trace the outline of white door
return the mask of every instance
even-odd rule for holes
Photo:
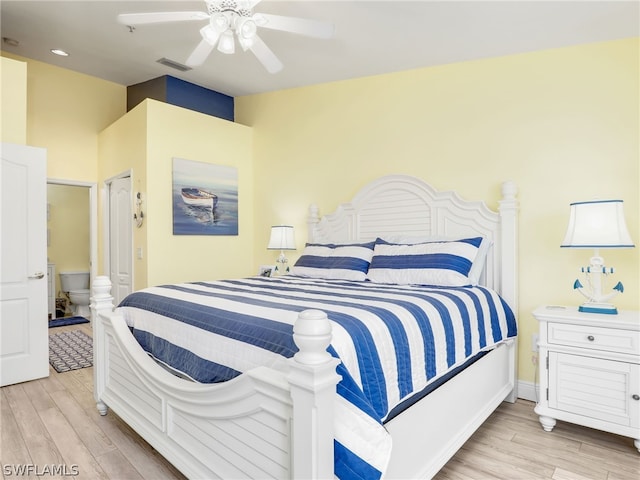
[[[130,177],[114,179],[110,184],[109,193],[109,249],[110,277],[112,284],[112,293],[115,305],[119,304],[122,299],[132,291],[132,205]]]
[[[1,227],[0,254],[1,265],[0,286],[0,386],[8,385],[49,376],[48,352],[46,217],[46,149],[3,143],[1,147],[0,186],[0,223]]]

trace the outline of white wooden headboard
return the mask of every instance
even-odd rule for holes
[[[333,213],[320,217],[317,206],[311,205],[309,209],[308,226],[308,242],[333,242],[370,241],[376,238],[395,235],[465,237],[483,235],[493,242],[481,280],[482,284],[499,292],[515,312],[517,312],[517,219],[518,203],[516,197],[517,188],[511,181],[502,184],[502,197],[498,212],[490,210],[483,201],[465,201],[454,191],[439,192],[420,179],[405,175],[388,175],[380,178],[363,187],[350,202],[341,204]]]

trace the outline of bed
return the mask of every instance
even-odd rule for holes
[[[108,277],[95,278],[92,288],[92,314],[94,334],[94,383],[97,406],[103,416],[110,408],[189,478],[335,478],[432,478],[503,400],[516,401],[516,323],[510,312],[517,312],[517,205],[515,185],[504,183],[498,212],[491,211],[483,202],[467,202],[452,192],[438,192],[418,178],[394,174],[372,182],[334,212],[321,217],[316,206],[309,207],[308,242],[291,276],[243,279],[154,287],[136,293],[114,310]],[[400,334],[396,324],[407,323],[402,316],[419,308],[409,298],[427,311],[421,317],[435,317],[448,302],[459,312],[486,312],[486,323],[463,327],[442,353],[433,353],[415,330]],[[402,268],[407,253],[441,257],[443,247],[447,253],[464,251],[483,259],[472,283],[451,276],[452,285],[436,285],[420,276],[426,269]],[[206,336],[220,337],[220,330],[243,332],[236,324],[225,324],[233,318],[250,325],[252,353],[233,370],[217,358],[235,352],[244,333],[211,348]],[[349,275],[316,274],[318,251],[340,252],[342,269],[345,250],[356,246],[357,267],[347,269]],[[205,383],[187,366],[211,353],[214,371],[234,370],[223,382]],[[411,360],[400,359],[400,343],[411,344],[421,358],[430,357],[443,371],[423,373]],[[188,325],[179,338],[166,342],[161,332],[177,332],[167,317],[178,317]],[[283,336],[268,343],[278,345],[276,355],[255,346],[274,330],[283,330]],[[219,316],[223,326],[204,332],[194,328],[201,319]],[[375,337],[376,350],[347,333],[353,324],[360,335]],[[379,331],[354,319],[355,309],[384,327]],[[435,332],[450,329],[431,325],[427,329],[433,344],[444,343]],[[183,363],[172,364],[171,348],[184,353]],[[168,297],[198,314],[178,313]],[[374,368],[355,353],[381,359]],[[395,364],[390,377],[376,373],[391,362]],[[253,323],[257,315],[269,320],[265,327]],[[385,388],[376,387],[370,377],[381,377]],[[359,255],[368,255],[366,269],[361,268]],[[449,325],[455,316],[447,312],[441,314]],[[378,322],[379,311],[394,313]],[[385,361],[384,352],[391,352],[394,362]],[[464,275],[472,276],[465,262]]]

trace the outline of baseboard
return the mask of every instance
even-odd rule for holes
[[[518,380],[518,398],[520,398],[534,402],[538,403],[537,402],[539,398],[538,389],[538,385],[535,383],[526,381]]]

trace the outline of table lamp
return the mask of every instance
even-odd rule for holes
[[[588,300],[579,307],[579,311],[584,312],[607,314],[617,314],[617,308],[608,301],[624,290],[622,283],[618,282],[613,288],[612,292],[603,293],[603,281],[606,276],[614,273],[614,269],[605,265],[604,260],[599,253],[600,248],[630,248],[634,247],[624,219],[622,200],[602,200],[571,203],[569,223],[565,237],[561,247],[572,248],[589,248],[594,249],[595,255],[591,257],[589,266],[579,269],[585,274],[586,286],[581,283],[579,279],[575,280],[574,287]]]
[[[270,238],[267,249],[272,250],[280,250],[280,254],[277,260],[277,264],[275,268],[275,273],[286,273],[290,270],[286,265],[288,261],[284,253],[284,250],[296,250],[294,231],[293,226],[281,225],[279,226],[272,226]]]

